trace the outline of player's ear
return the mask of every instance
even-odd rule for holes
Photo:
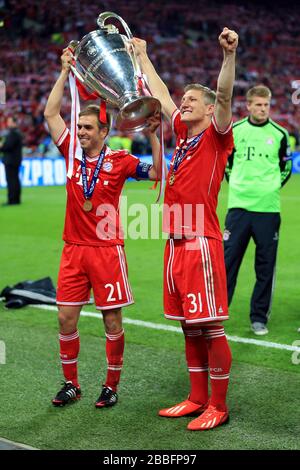
[[[109,132],[109,129],[106,127],[104,127],[100,129],[100,133],[102,138],[105,139],[107,136]]]
[[[211,116],[212,114],[213,116],[215,105],[213,104],[208,104],[207,107],[207,112],[206,110],[207,115]]]

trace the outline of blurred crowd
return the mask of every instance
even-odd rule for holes
[[[299,106],[292,101],[292,95],[298,85],[299,70],[300,28],[296,3],[289,4],[288,0],[281,6],[266,0],[259,3],[228,2],[193,0],[188,2],[132,0],[107,0],[96,2],[89,0],[51,0],[51,4],[43,0],[0,0],[0,79],[6,84],[6,106],[0,106],[0,132],[4,128],[7,115],[16,114],[25,137],[25,154],[54,155],[56,151],[46,130],[43,115],[46,100],[60,69],[60,56],[63,48],[73,39],[79,40],[87,33],[97,28],[96,21],[99,14],[104,11],[113,11],[125,19],[134,35],[146,39],[150,56],[159,72],[171,91],[174,101],[178,104],[185,84],[195,81],[215,89],[222,56],[218,41],[218,35],[224,26],[235,29],[240,35],[233,111],[235,120],[246,115],[245,94],[249,87],[262,83],[270,87],[273,93],[271,117],[287,128],[294,137],[295,145],[298,141],[300,117]],[[114,143],[131,149],[135,144],[143,154],[147,152],[147,141],[140,136],[114,134]],[[70,115],[70,100],[67,92],[62,111],[65,118]],[[164,125],[167,148],[173,145],[170,127]]]

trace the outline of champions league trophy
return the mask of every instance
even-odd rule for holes
[[[96,93],[111,106],[119,110],[116,122],[117,127],[124,131],[139,131],[145,129],[147,119],[161,110],[160,102],[151,96],[145,96],[141,82],[141,74],[131,47],[127,47],[128,40],[133,37],[128,25],[120,16],[111,12],[104,12],[99,15],[97,22],[99,29],[91,32],[83,37],[81,41],[71,41],[70,46],[73,50],[75,65],[71,66],[72,71],[79,81],[89,90]],[[117,18],[122,24],[127,36],[120,34],[116,26],[105,23],[108,18]]]

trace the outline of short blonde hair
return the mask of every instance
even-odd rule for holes
[[[215,104],[216,97],[216,93],[212,90],[209,88],[197,83],[192,83],[194,84],[188,84],[184,89],[184,93],[188,92],[187,91],[195,89],[196,90],[201,91],[204,97],[204,100],[205,104]]]
[[[246,95],[246,98],[248,102],[251,102],[254,97],[256,97],[267,98],[271,100],[272,94],[270,89],[264,85],[259,85],[249,89]]]

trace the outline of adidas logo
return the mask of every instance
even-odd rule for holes
[[[218,312],[219,313],[223,313],[223,310],[221,306],[220,305]]]

